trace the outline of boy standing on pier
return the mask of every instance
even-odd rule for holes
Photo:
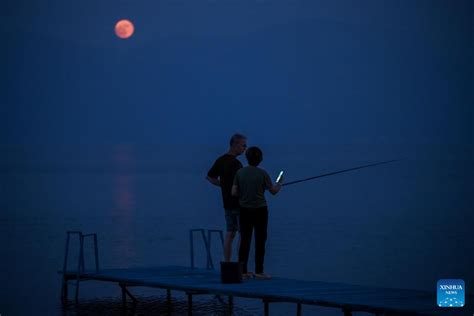
[[[246,156],[249,165],[239,170],[235,176],[232,188],[232,195],[239,197],[240,211],[240,226],[241,240],[239,252],[239,261],[242,265],[242,270],[244,277],[254,277],[258,279],[271,279],[270,275],[264,273],[264,267],[265,245],[267,239],[268,211],[267,203],[264,195],[265,189],[274,195],[278,193],[282,186],[282,177],[277,183],[273,183],[266,171],[258,166],[263,161],[263,152],[257,147],[250,147],[246,152]],[[255,233],[255,275],[247,270],[247,266],[253,230]]]

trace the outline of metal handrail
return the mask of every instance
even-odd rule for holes
[[[210,266],[210,252],[208,242],[205,234],[204,229],[192,229],[189,231],[190,235],[190,254],[191,268],[195,268],[194,261],[194,237],[193,233],[196,232],[201,232],[206,251],[207,258],[206,267],[208,270]]]
[[[85,271],[84,243],[85,237],[93,237],[94,245],[94,254],[95,260],[96,272],[99,272],[99,256],[97,235],[96,233],[84,234],[80,231],[67,231],[67,236],[66,240],[65,253],[63,267],[63,282],[62,291],[63,299],[67,299],[67,280],[66,276],[68,259],[69,255],[69,250],[70,236],[77,234],[79,237],[79,253],[77,266],[76,277],[76,290],[75,297],[76,301],[78,300],[79,290],[79,283],[81,279],[81,273]]]
[[[222,230],[212,229],[208,229],[208,236],[209,254],[210,266],[213,270],[214,268],[213,261],[211,251],[211,239],[212,233],[218,233],[220,237],[223,251],[224,251],[224,241],[223,232]]]
[[[84,234],[83,237],[93,237],[94,247],[94,254],[95,260],[96,272],[99,272],[99,260],[98,255],[99,257],[98,244],[97,235],[96,233],[92,233],[90,234]]]
[[[73,234],[78,234],[80,239],[82,235],[82,232],[80,231],[67,231],[66,245],[65,248],[65,254],[63,268],[63,273],[64,275],[67,269],[67,265],[69,250],[70,235]]]
[[[192,229],[189,231],[190,245],[190,256],[191,268],[195,268],[194,255],[194,232],[200,232],[203,240],[206,251],[206,269],[214,269],[213,259],[211,253],[211,239],[212,233],[219,233],[222,244],[224,250],[224,241],[223,234],[222,230],[210,229],[207,230],[207,238],[206,236],[205,229],[199,228],[201,229]]]

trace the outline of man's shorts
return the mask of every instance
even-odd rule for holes
[[[239,231],[239,221],[240,209],[236,208],[238,209],[227,210],[226,208],[225,213],[225,218],[226,222],[227,232],[234,232]]]

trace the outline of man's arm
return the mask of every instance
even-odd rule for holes
[[[213,177],[206,176],[206,178],[208,181],[216,186],[220,187],[221,186],[220,184],[220,180],[216,178],[211,178]]]

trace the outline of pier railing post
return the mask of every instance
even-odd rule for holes
[[[98,244],[97,235],[96,233],[92,233],[90,234],[84,234],[83,237],[91,237],[93,238],[94,248],[94,259],[96,272],[99,272],[99,257]],[[84,261],[83,264],[83,270],[85,270],[84,265]]]
[[[233,296],[229,296],[228,299],[228,304],[229,314],[232,315],[233,313],[233,304],[234,306],[233,300]]]
[[[67,269],[68,254],[69,250],[70,234],[70,232],[67,232],[66,242],[65,251],[64,261],[63,268],[63,275],[64,275]]]
[[[193,234],[193,230],[191,230],[189,231],[190,245],[190,260],[191,268],[194,268],[194,251]]]
[[[68,278],[66,277],[66,273],[68,268],[67,266],[69,254],[70,234],[78,234],[79,236],[79,240],[80,242],[80,237],[83,233],[79,231],[67,231],[65,250],[63,266],[63,277],[61,291],[61,297],[63,302],[66,302],[68,298]]]
[[[212,230],[208,230],[207,233],[207,239],[209,251],[208,251],[207,268],[210,269],[214,269],[213,260],[212,261],[211,250],[211,239],[212,235],[211,234]]]
[[[126,294],[124,286],[121,284],[118,285],[121,287],[122,297],[122,305],[123,309],[126,309],[127,305]]]
[[[63,276],[61,292],[61,298],[63,302],[66,302],[68,297],[68,281],[66,277],[67,263],[69,247],[70,235],[68,231],[66,241],[65,252],[63,268]]]
[[[206,237],[204,229],[201,230],[203,241],[205,246],[207,259],[206,268],[209,269],[213,268],[213,266],[210,252],[210,248],[209,243]]]
[[[224,251],[224,241],[223,234],[222,230],[212,229],[208,229],[207,231],[208,249],[209,247],[208,256],[209,256],[208,261],[209,261],[208,268],[214,269],[213,259],[212,258],[211,251],[211,247],[212,233],[218,233],[220,237],[222,245],[223,253]]]
[[[192,310],[193,306],[192,295],[191,293],[187,293],[188,299],[188,315],[192,315]]]
[[[212,260],[210,254],[210,249],[208,240],[206,236],[205,231],[204,229],[191,229],[189,235],[190,233],[189,239],[190,237],[190,254],[191,268],[195,268],[194,257],[194,237],[193,233],[196,232],[201,232],[201,236],[202,236],[206,252],[206,268],[209,269],[213,267]]]
[[[132,301],[133,307],[135,307],[138,301],[127,288],[127,284],[124,283],[120,283],[118,284],[121,289],[122,293],[122,303],[124,310],[127,306],[127,295]]]
[[[65,276],[68,271],[69,246],[72,234],[77,234],[79,238],[79,249],[77,267],[76,274],[75,278],[76,283],[75,300],[77,303],[79,296],[79,284],[81,280],[81,276],[85,271],[85,266],[84,243],[85,237],[92,236],[94,243],[94,248],[95,264],[96,272],[99,272],[99,259],[97,234],[84,234],[80,231],[67,231],[65,251],[62,274],[63,276],[61,291],[61,297],[63,302],[66,302],[68,298],[68,282],[70,279],[74,279],[71,275],[73,275],[73,269],[69,274],[69,276]]]
[[[167,309],[167,313],[170,314],[171,314],[171,313],[173,309],[172,302],[171,289],[167,288],[166,290],[167,294],[167,303],[166,305]]]
[[[264,303],[264,314],[265,316],[269,316],[269,301],[265,300],[263,301]]]
[[[84,251],[83,247],[84,241],[84,237],[82,233],[80,233],[80,246],[79,251],[78,266],[76,276],[76,286],[75,299],[76,303],[78,302],[79,292],[80,275],[84,270]]]
[[[94,241],[95,257],[96,268],[96,272],[99,272],[99,256],[98,243],[97,234],[94,233]]]

